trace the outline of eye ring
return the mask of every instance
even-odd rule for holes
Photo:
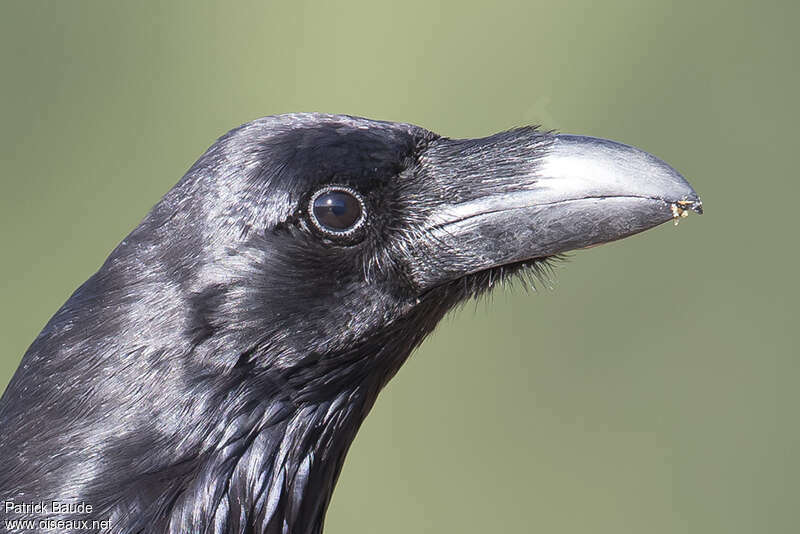
[[[366,220],[367,214],[366,206],[363,197],[356,191],[350,187],[338,185],[328,185],[316,191],[311,197],[308,203],[307,210],[309,218],[315,228],[326,236],[337,238],[353,238],[363,226]]]

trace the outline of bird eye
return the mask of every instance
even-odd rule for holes
[[[351,189],[339,186],[323,188],[313,195],[309,204],[309,213],[314,224],[325,233],[336,235],[349,235],[364,223],[364,205],[360,195]]]

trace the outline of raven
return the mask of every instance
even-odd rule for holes
[[[644,151],[615,142],[524,127],[479,139],[450,139],[416,126],[341,115],[299,113],[262,118],[233,129],[213,144],[50,320],[24,356],[0,402],[0,495],[4,520],[29,520],[27,531],[43,531],[60,521],[61,531],[80,531],[78,520],[90,519],[99,531],[119,533],[319,533],[347,449],[381,389],[451,307],[508,277],[534,271],[564,252],[623,238],[703,207],[696,193],[677,171]]]

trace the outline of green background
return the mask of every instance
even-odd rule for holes
[[[0,154],[0,388],[6,384],[25,350],[50,316],[215,138],[232,127],[259,116],[292,111],[325,111],[415,123],[450,137],[476,137],[528,123],[622,141],[651,151],[679,169],[703,196],[706,214],[610,245],[572,254],[551,288],[528,294],[516,286],[452,313],[385,390],[352,447],[328,515],[326,534],[359,532],[768,533],[799,532],[800,466],[798,330],[798,179],[799,9],[794,2],[408,2],[4,2],[0,3],[1,104]]]

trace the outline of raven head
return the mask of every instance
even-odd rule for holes
[[[447,139],[415,126],[334,115],[294,114],[257,120],[231,132],[209,149],[172,194],[195,201],[197,213],[186,220],[200,234],[191,246],[192,272],[198,256],[211,265],[200,267],[212,274],[194,277],[204,286],[197,289],[196,339],[204,341],[227,329],[254,337],[234,345],[249,349],[235,359],[239,365],[295,367],[325,368],[325,378],[318,384],[305,375],[293,387],[304,395],[325,397],[345,386],[373,375],[391,375],[401,361],[371,355],[402,329],[421,333],[404,332],[403,357],[456,302],[492,286],[493,281],[529,267],[536,269],[556,254],[619,239],[675,218],[677,210],[702,210],[698,196],[678,172],[655,157],[630,146],[595,138],[555,134],[525,127],[480,139]],[[356,366],[342,366],[339,354],[358,354]],[[214,309],[228,300],[223,294],[239,299],[232,309]],[[164,217],[173,218],[176,203],[167,201]],[[208,187],[213,194],[185,189]],[[329,376],[326,361],[336,361]]]
[[[348,447],[382,386],[450,308],[507,275],[540,267],[550,256],[618,239],[667,221],[689,209],[702,211],[697,195],[677,171],[647,153],[615,142],[521,128],[481,139],[451,140],[414,126],[335,115],[292,114],[254,120],[220,137],[111,255],[102,268],[69,299],[31,346],[0,404],[0,424],[16,431],[0,433],[0,492],[41,500],[74,498],[89,502],[123,531],[319,533],[327,504]]]

